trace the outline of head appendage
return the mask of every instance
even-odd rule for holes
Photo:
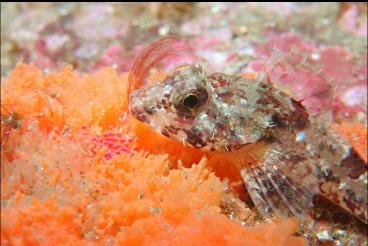
[[[161,62],[168,57],[177,56],[182,52],[189,51],[189,47],[182,41],[176,37],[168,36],[170,37],[165,37],[153,43],[147,47],[139,54],[134,63],[130,71],[129,78],[129,93],[135,89],[139,88],[143,83],[149,72],[153,67]]]

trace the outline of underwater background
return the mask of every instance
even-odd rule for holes
[[[301,98],[311,96],[307,88],[319,88],[332,84],[333,94],[328,97],[316,97],[312,103],[319,106],[318,113],[327,112],[331,127],[352,144],[363,159],[367,162],[367,3],[1,3],[1,245],[259,245],[305,245],[311,244],[334,245],[366,245],[366,228],[353,230],[322,221],[314,221],[312,232],[302,231],[296,218],[276,218],[270,221],[260,219],[252,206],[241,201],[250,199],[240,180],[238,163],[245,160],[238,156],[201,151],[174,141],[152,131],[149,127],[133,118],[128,112],[129,70],[138,54],[149,44],[165,36],[177,36],[187,41],[196,57],[183,57],[187,63],[200,63],[209,70],[252,77],[257,73],[275,48],[285,53],[301,55],[329,78],[322,81],[304,73],[294,74],[283,80],[270,73],[274,83],[293,96]],[[177,63],[173,58],[151,73],[150,80],[154,81],[162,77]]]

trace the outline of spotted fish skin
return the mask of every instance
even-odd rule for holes
[[[367,166],[351,146],[317,119],[309,115],[306,109],[302,104],[269,83],[239,76],[232,76],[220,73],[207,74],[201,67],[188,66],[171,73],[162,83],[137,89],[130,94],[130,112],[139,120],[146,123],[159,133],[194,147],[212,151],[233,151],[251,145],[262,143],[263,152],[257,151],[257,162],[250,166],[244,166],[241,174],[248,191],[257,207],[263,215],[268,216],[271,211],[281,215],[295,215],[302,219],[312,205],[314,195],[323,195],[367,224]]]
[[[177,71],[167,77],[163,83],[133,91],[130,96],[130,110],[137,119],[147,123],[157,131],[168,137],[175,138],[182,142],[186,142],[197,148],[216,151],[229,151],[238,149],[247,144],[255,143],[263,138],[268,134],[273,117],[265,106],[267,98],[262,96],[262,87],[267,85],[240,77],[230,76],[218,73],[208,75],[199,67],[190,66]],[[198,104],[193,108],[187,108],[184,104],[184,100],[187,95],[195,95],[198,99]]]
[[[316,118],[310,115],[301,103],[275,87],[264,78],[276,65],[286,59],[294,69],[303,63],[292,65],[296,61],[276,51],[265,65],[265,72],[257,79],[246,79],[240,76],[231,76],[220,73],[207,74],[202,67],[191,66],[181,67],[171,74],[161,83],[134,90],[135,85],[142,85],[145,77],[150,69],[166,56],[170,55],[173,50],[178,51],[183,49],[181,41],[176,38],[166,37],[147,47],[137,59],[129,75],[130,87],[129,109],[137,119],[148,124],[156,131],[166,136],[205,150],[230,152],[240,149],[245,150],[258,161],[252,165],[244,165],[241,174],[248,191],[257,207],[264,216],[269,216],[271,209],[275,214],[286,215],[293,214],[303,219],[311,206],[315,195],[323,195],[367,224],[367,165],[348,144]]]

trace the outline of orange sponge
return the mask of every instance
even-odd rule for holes
[[[367,142],[367,128],[365,128],[362,124],[358,123],[342,123],[340,124],[334,124],[332,125],[332,129],[334,130],[342,136],[350,143],[363,159],[364,159],[366,163],[368,159],[367,156],[368,147]]]
[[[293,236],[299,224],[295,219],[277,219],[269,223],[248,227],[231,220],[221,213],[221,201],[225,196],[223,178],[227,178],[231,181],[239,181],[239,163],[245,158],[242,153],[223,154],[206,152],[187,146],[153,132],[149,127],[133,118],[127,113],[128,99],[127,74],[118,75],[111,67],[92,74],[79,74],[69,67],[45,75],[34,66],[20,64],[1,84],[2,115],[18,114],[21,122],[19,127],[9,129],[7,149],[13,152],[13,158],[4,158],[2,147],[1,212],[1,240],[4,245],[23,244],[58,244],[63,243],[76,245],[95,244],[144,245],[189,245],[305,245],[304,238]],[[364,146],[363,141],[356,146]],[[365,129],[361,128],[360,136]]]

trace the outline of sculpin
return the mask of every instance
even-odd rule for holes
[[[273,213],[286,216],[294,215],[303,220],[313,204],[313,200],[316,195],[323,196],[367,224],[367,165],[350,145],[327,127],[321,120],[309,114],[303,104],[277,88],[271,83],[258,79],[248,79],[241,76],[228,75],[221,73],[207,73],[201,66],[187,66],[179,68],[167,76],[162,83],[142,87],[131,92],[129,109],[135,118],[147,124],[159,133],[195,147],[210,151],[230,152],[256,145],[260,147],[249,149],[258,161],[242,168],[241,175],[247,190],[260,213],[266,217]],[[156,44],[145,50],[140,57],[139,64],[135,64],[132,74],[138,74],[137,69],[149,55],[157,51],[160,46]]]

